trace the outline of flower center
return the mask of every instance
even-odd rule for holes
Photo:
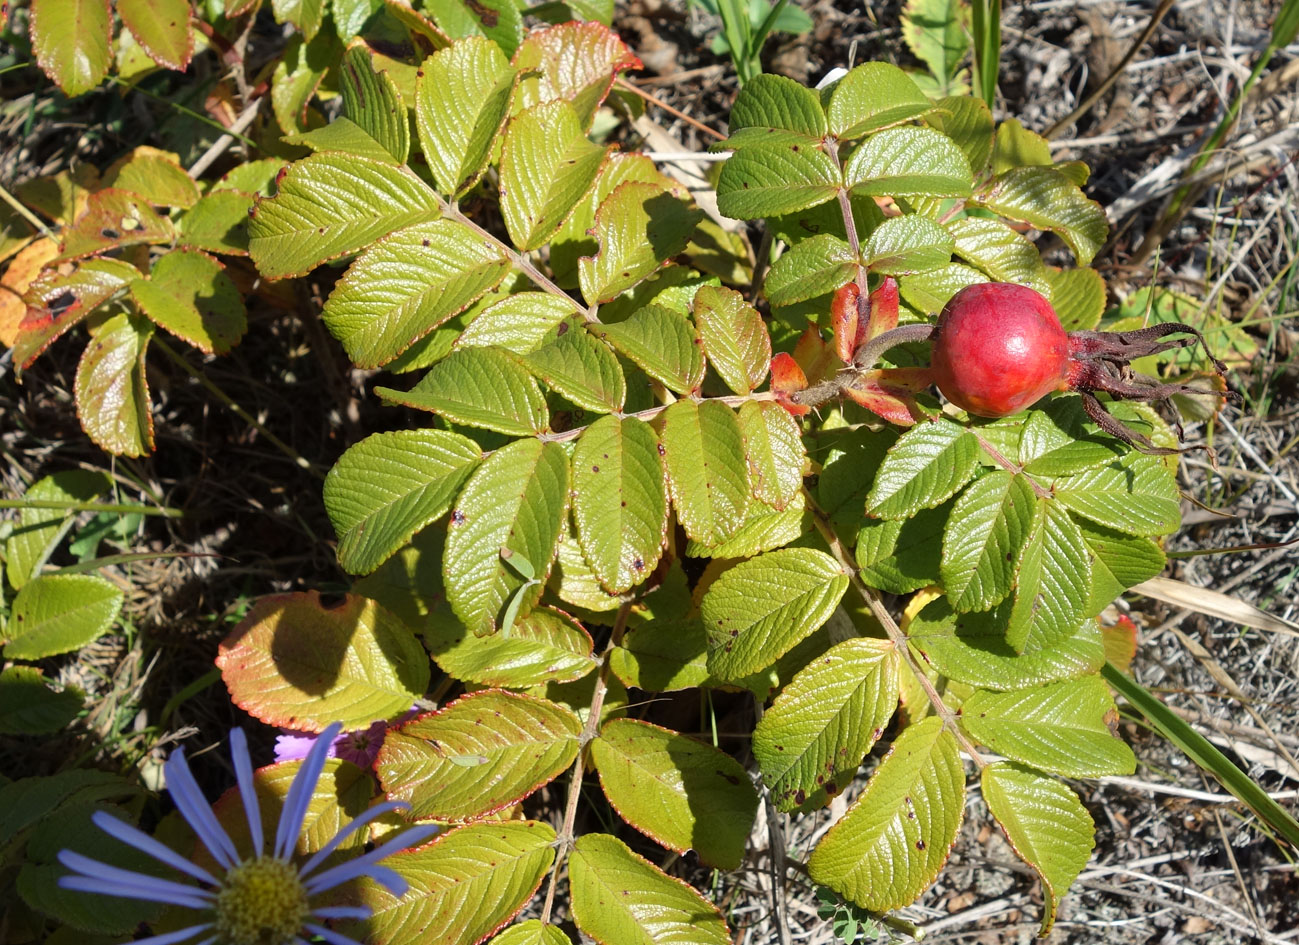
[[[298,935],[309,912],[307,894],[295,868],[290,864],[278,858],[264,856],[242,862],[227,872],[217,896],[216,909],[216,930],[221,941],[233,945],[284,945]]]

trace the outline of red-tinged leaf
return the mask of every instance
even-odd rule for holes
[[[853,353],[857,347],[860,329],[859,324],[858,302],[860,293],[859,288],[855,282],[848,282],[835,291],[831,304],[831,321],[833,329],[835,350],[839,358],[846,363],[851,362]]]
[[[890,371],[873,371],[862,374],[845,391],[851,399],[868,410],[893,423],[909,427],[919,420],[925,419],[926,415],[912,396],[912,392],[928,385],[928,369],[894,369]],[[898,377],[891,377],[896,372]]]
[[[106,74],[111,61],[111,18],[108,0],[33,0],[31,7],[31,42],[41,69],[69,96],[77,96],[97,87]]]
[[[899,315],[899,293],[898,284],[892,276],[885,276],[881,285],[869,295],[869,319],[858,324],[859,335],[858,346],[897,326]]]
[[[320,731],[335,720],[350,730],[366,728],[377,719],[398,717],[425,691],[430,673],[428,658],[411,629],[373,600],[348,594],[338,606],[325,607],[316,591],[267,597],[259,602],[222,643],[216,662],[236,704],[265,723],[306,731]]]
[[[188,67],[194,48],[193,34],[189,26],[190,8],[187,0],[117,0],[117,10],[123,21],[145,51],[154,61],[170,69],[182,71]]]
[[[171,221],[155,212],[145,198],[121,189],[109,188],[91,194],[86,209],[71,228],[65,231],[60,260],[70,260],[117,248],[145,243],[170,243],[176,235]]]
[[[241,294],[218,260],[202,252],[186,250],[173,250],[157,260],[149,277],[132,281],[129,291],[142,312],[158,325],[206,353],[226,354],[241,340],[247,328],[246,312]]]
[[[141,275],[131,264],[113,259],[105,258],[86,261],[68,276],[48,271],[32,283],[24,297],[28,307],[26,314],[19,326],[18,335],[13,348],[13,358],[18,376],[55,340],[115,294]]]
[[[618,71],[642,68],[642,63],[612,30],[597,22],[570,22],[531,33],[516,51],[512,64],[521,74],[536,69],[538,75],[521,80],[518,95],[523,107],[558,99],[570,102],[578,114],[583,128],[588,128],[596,110],[608,94]]]
[[[1112,626],[1101,625],[1101,634],[1107,660],[1122,672],[1128,673],[1138,645],[1138,628],[1128,615],[1120,615],[1116,624]]]
[[[807,406],[793,403],[790,395],[807,387],[807,380],[802,369],[791,355],[783,352],[772,357],[770,370],[771,378],[771,388],[778,403],[796,417],[805,415],[811,409]]]
[[[77,412],[84,431],[98,446],[115,455],[139,456],[152,451],[154,445],[153,424],[144,365],[145,351],[154,328],[147,319],[127,313],[120,313],[100,326],[79,362],[75,384]]]
[[[828,378],[837,371],[841,364],[837,359],[833,346],[827,344],[821,337],[819,330],[814,325],[808,327],[798,339],[792,357],[801,367],[809,383],[817,383]]]

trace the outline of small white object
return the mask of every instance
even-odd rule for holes
[[[815,86],[816,90],[821,90],[840,79],[847,74],[848,70],[842,67],[834,67],[826,73],[826,74]]]

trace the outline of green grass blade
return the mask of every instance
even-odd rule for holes
[[[760,55],[763,45],[779,17],[788,4],[789,0],[777,0],[777,1],[750,40],[755,57]]]
[[[1001,0],[973,0],[971,5],[973,42],[976,67],[976,84],[978,92],[991,110],[995,105],[999,69]]]
[[[1255,782],[1206,739],[1164,705],[1155,695],[1108,662],[1100,671],[1107,682],[1147,719],[1156,730],[1185,753],[1199,767],[1213,775],[1237,798],[1292,845],[1299,846],[1299,823]]]

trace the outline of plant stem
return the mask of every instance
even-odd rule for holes
[[[929,340],[935,330],[933,325],[924,323],[901,326],[882,333],[861,347],[854,356],[852,365],[842,370],[832,379],[793,393],[790,398],[793,403],[808,406],[815,406],[840,396],[853,384],[863,371],[870,370],[885,352],[898,345]]]
[[[170,518],[183,518],[185,514],[184,510],[168,507],[158,508],[147,506],[128,504],[110,504],[87,501],[82,502],[70,501],[27,499],[0,499],[0,509],[39,509],[62,510],[72,512],[90,511],[123,515],[132,513],[144,515],[164,516]]]
[[[0,197],[45,237],[52,240],[57,240],[56,235],[37,217],[4,188],[0,185]]]
[[[1024,474],[1024,469],[1006,457],[975,430],[971,430],[983,450],[1001,467],[1014,475],[1019,476]],[[1039,498],[1049,497],[1050,492],[1039,484],[1029,476],[1024,476]]]

